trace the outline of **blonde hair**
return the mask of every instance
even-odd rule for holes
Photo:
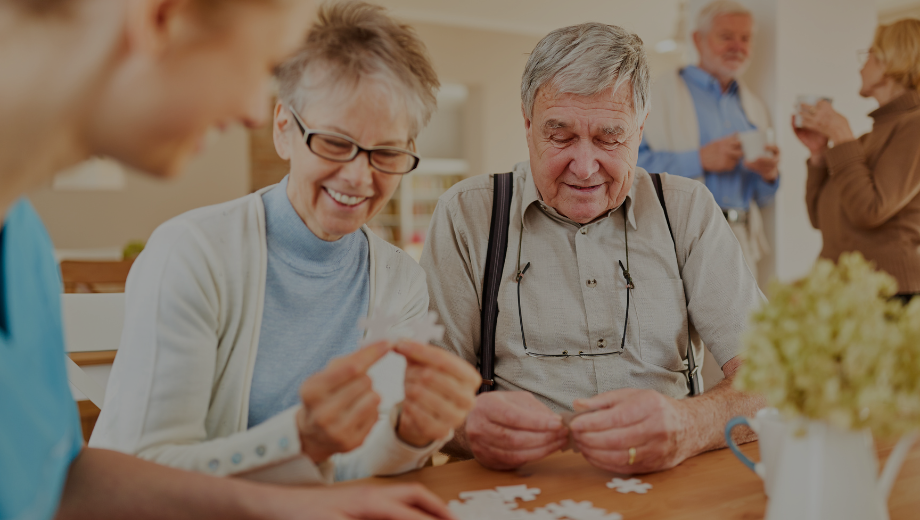
[[[920,90],[920,20],[911,18],[900,20],[888,25],[880,25],[876,30],[872,45],[870,49],[878,60],[882,62],[885,68],[885,75],[900,83],[909,89]]]
[[[398,23],[387,14],[384,8],[361,1],[325,3],[320,9],[317,21],[310,30],[305,43],[296,55],[280,66],[276,72],[279,86],[279,98],[300,111],[313,102],[329,102],[329,95],[358,88],[364,81],[371,81],[384,88],[396,103],[391,104],[394,110],[404,107],[409,113],[410,139],[414,139],[418,133],[428,122],[437,105],[436,92],[440,85],[424,44],[410,26]]]

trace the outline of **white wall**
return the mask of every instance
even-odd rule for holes
[[[249,190],[249,140],[247,132],[239,127],[231,127],[188,164],[184,175],[166,182],[133,172],[128,173],[124,191],[55,191],[49,186],[30,194],[30,199],[44,222],[56,248],[89,248],[113,246],[122,246],[130,240],[146,240],[156,227],[166,220],[194,208],[226,201],[245,195]]]

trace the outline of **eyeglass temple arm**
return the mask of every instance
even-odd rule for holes
[[[527,262],[525,266],[516,274],[515,280],[517,283],[517,296],[518,300],[519,320],[522,338],[522,343],[525,350],[527,350],[526,341],[523,324],[521,303],[520,290],[520,283],[522,279],[524,274],[528,270],[530,266],[530,262]]]

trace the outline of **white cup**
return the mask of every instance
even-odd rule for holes
[[[774,143],[774,135],[772,127],[765,129],[757,129],[739,133],[738,138],[741,143],[744,155],[745,162],[751,162],[763,156],[769,155],[766,149],[766,146]]]
[[[764,481],[765,494],[769,496],[773,487],[785,435],[787,429],[786,424],[778,410],[774,408],[763,408],[757,412],[754,418],[738,417],[733,418],[726,426],[725,435],[728,446],[739,459],[744,464],[757,474]],[[746,457],[737,447],[731,437],[731,431],[734,427],[743,424],[752,429],[758,435],[761,462],[755,463]]]
[[[801,114],[802,110],[802,105],[808,105],[813,106],[817,104],[818,102],[823,100],[832,103],[832,99],[828,97],[817,95],[797,95],[794,108],[795,110],[795,115],[794,122],[795,126],[800,128],[802,124]]]

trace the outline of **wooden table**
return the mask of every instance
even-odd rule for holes
[[[536,500],[519,504],[529,510],[565,499],[588,500],[610,512],[622,513],[625,520],[692,519],[762,519],[765,513],[766,501],[760,479],[740,463],[727,448],[697,456],[670,470],[639,477],[654,486],[647,495],[621,494],[607,488],[604,484],[617,475],[592,467],[580,455],[570,452],[556,454],[512,472],[499,472],[486,469],[473,460],[423,469],[396,477],[372,478],[338,484],[349,485],[372,483],[381,484],[416,482],[423,484],[446,501],[456,499],[461,491],[487,489],[495,486],[525,484],[543,490]],[[915,445],[902,469],[893,489],[889,504],[891,520],[920,519],[920,445]],[[752,460],[760,459],[756,442],[741,447]],[[887,445],[879,449],[880,460],[885,461],[893,445]]]

